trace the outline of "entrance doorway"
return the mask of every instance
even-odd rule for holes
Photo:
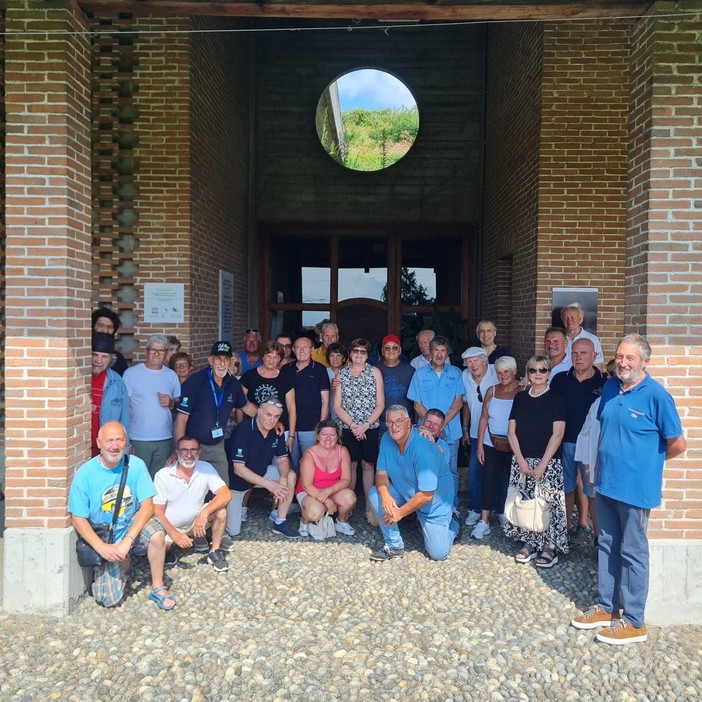
[[[269,224],[261,227],[260,246],[260,328],[267,331],[273,339],[281,330],[293,334],[327,319],[338,324],[342,343],[347,344],[354,338],[361,336],[377,343],[386,333],[395,333],[404,338],[413,337],[428,314],[453,315],[467,321],[471,315],[473,298],[475,233],[471,225],[396,225],[365,227]]]

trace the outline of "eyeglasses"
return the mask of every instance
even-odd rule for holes
[[[528,373],[531,374],[529,375],[538,373],[541,374],[547,374],[549,371],[549,369],[542,367],[537,368],[533,367],[528,369]]]
[[[147,352],[151,354],[158,355],[165,355],[166,353],[166,349],[161,349],[147,348]]]
[[[400,347],[396,345],[387,345],[382,347],[384,351],[399,351]]]
[[[280,345],[284,347],[282,348],[292,348],[292,344],[282,344]]]
[[[187,364],[175,364],[174,368],[178,370],[188,369],[190,366]]]
[[[261,406],[265,404],[268,404],[280,409],[284,409],[284,405],[279,401],[275,399],[268,399],[261,403]]]
[[[480,385],[477,385],[476,387],[478,400],[481,404],[483,401],[483,397],[481,391]]]
[[[198,448],[180,448],[176,450],[179,455],[187,455],[191,454],[196,455],[200,453],[202,449]]]
[[[252,328],[245,330],[245,334],[254,333],[258,334],[258,329]]]
[[[386,424],[387,427],[392,428],[397,428],[401,427],[404,422],[408,419],[410,418],[406,417],[400,419],[394,420],[386,420],[385,424]]]
[[[367,355],[368,351],[366,349],[358,348],[356,349],[352,349],[350,353],[355,354],[360,354]]]
[[[102,329],[112,331],[114,331],[114,325],[110,323],[109,324],[101,322],[96,322],[94,326],[97,329]]]

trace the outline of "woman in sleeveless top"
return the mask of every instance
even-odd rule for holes
[[[340,444],[341,432],[339,427],[333,419],[327,419],[318,423],[315,432],[315,444],[304,452],[300,464],[300,475],[296,489],[296,496],[302,511],[299,531],[302,536],[308,536],[307,523],[319,521],[325,514],[336,515],[336,532],[349,536],[354,535],[354,530],[348,523],[348,517],[356,502],[356,495],[349,487],[351,480],[351,463],[349,451]]]
[[[486,391],[478,429],[478,445],[476,449],[477,459],[483,467],[482,485],[480,498],[481,516],[471,533],[471,539],[481,539],[490,533],[489,519],[491,510],[495,508],[501,523],[504,523],[504,506],[507,490],[512,454],[507,438],[509,416],[515,395],[522,390],[516,378],[517,366],[515,359],[509,356],[501,356],[494,364],[499,383]]]
[[[378,453],[379,420],[384,410],[384,387],[382,375],[379,370],[367,363],[371,344],[366,340],[358,338],[349,345],[351,364],[342,369],[339,374],[339,387],[334,394],[334,410],[343,427],[342,434],[342,444],[348,448],[351,458],[351,489],[355,491],[358,461],[361,461],[363,486],[366,502],[366,517],[373,526],[378,526],[368,500],[368,492],[374,484],[374,474]]]

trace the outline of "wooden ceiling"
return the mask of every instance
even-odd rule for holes
[[[580,19],[643,15],[651,4],[651,0],[621,0],[617,2],[601,0],[564,1],[550,0],[538,2],[523,0],[507,2],[503,0],[384,0],[380,2],[351,0],[262,0],[258,2],[237,0],[77,0],[83,10],[99,14],[113,14],[117,11],[142,15],[165,16],[190,16],[199,15],[283,19],[360,19],[383,20],[478,21],[498,20],[502,21]]]

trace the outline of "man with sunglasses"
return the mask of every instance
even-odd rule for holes
[[[171,411],[181,393],[180,382],[176,373],[164,365],[168,344],[167,336],[160,334],[155,334],[148,337],[146,345],[146,359],[144,363],[132,366],[125,371],[123,378],[129,398],[130,410],[129,433],[134,453],[145,462],[152,477],[167,464],[170,455],[173,435],[173,416]]]
[[[226,523],[226,506],[232,498],[229,489],[211,464],[200,460],[200,445],[197,439],[183,435],[177,442],[177,462],[156,472],[154,482],[157,493],[153,500],[155,516],[165,529],[167,550],[165,565],[170,566],[177,564],[174,546],[184,549],[193,547],[195,539],[205,539],[207,528],[211,527],[211,548],[208,553],[207,561],[217,573],[227,571],[229,567],[221,549]],[[210,502],[204,502],[210,491],[214,496]]]
[[[489,364],[487,354],[483,348],[474,346],[467,349],[462,353],[462,358],[466,367],[462,376],[464,391],[464,403],[462,413],[462,442],[470,444],[470,453],[468,470],[469,496],[469,509],[465,521],[465,526],[475,526],[480,519],[481,511],[482,467],[477,456],[477,450],[479,443],[483,441],[483,437],[478,437],[478,428],[482,410],[483,399],[487,390],[499,382],[493,366]]]

